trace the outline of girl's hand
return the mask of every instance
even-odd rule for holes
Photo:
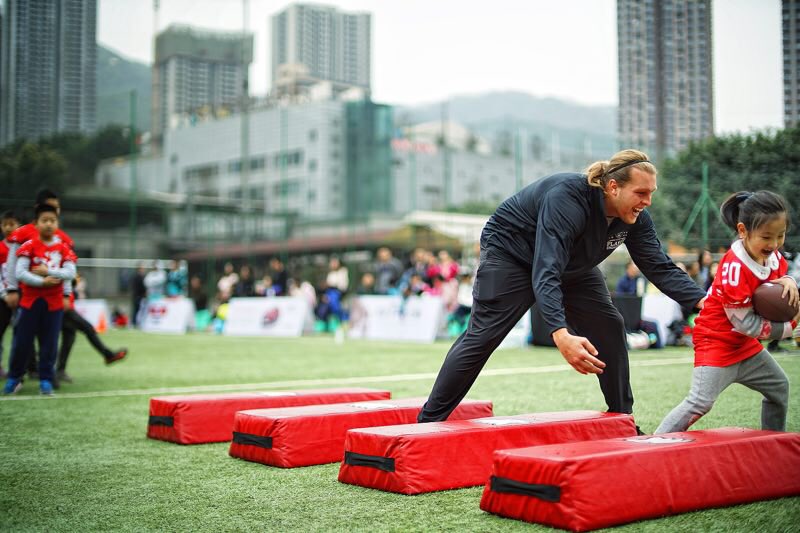
[[[800,295],[798,292],[798,287],[794,279],[788,276],[783,277],[773,281],[783,286],[782,298],[786,298],[788,293],[789,304],[797,308],[800,301]]]

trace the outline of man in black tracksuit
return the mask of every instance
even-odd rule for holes
[[[607,161],[594,163],[585,174],[562,173],[546,177],[526,187],[502,203],[484,227],[480,242],[480,261],[473,289],[474,302],[468,328],[451,347],[418,420],[424,422],[444,420],[466,395],[490,355],[536,300],[544,321],[562,355],[578,372],[598,374],[601,389],[610,412],[632,413],[633,397],[630,385],[627,345],[623,320],[613,305],[604,278],[597,266],[624,242],[632,258],[648,280],[684,307],[701,306],[705,293],[664,254],[649,214],[645,211],[656,188],[656,171],[644,153],[625,149]]]

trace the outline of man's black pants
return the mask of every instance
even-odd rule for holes
[[[530,271],[503,255],[500,251],[489,247],[481,250],[481,258],[473,289],[474,302],[468,328],[455,342],[447,354],[428,399],[418,418],[419,422],[441,421],[446,419],[468,392],[491,354],[534,302]],[[563,300],[569,332],[588,338],[598,351],[598,356],[606,365],[602,374],[597,375],[609,412],[632,413],[633,395],[631,391],[627,345],[623,319],[613,305],[602,273],[596,267],[580,278],[562,283]]]
[[[106,358],[114,354],[100,339],[94,327],[77,312],[73,309],[69,309],[64,312],[63,322],[61,334],[61,344],[57,359],[56,370],[61,372],[65,371],[68,359],[76,337],[77,331],[82,332],[87,338],[96,351]]]

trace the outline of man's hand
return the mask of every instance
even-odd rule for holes
[[[31,268],[31,272],[40,276],[45,277],[47,276],[49,271],[47,265],[41,264],[39,264]]]
[[[602,374],[605,363],[595,357],[598,353],[589,340],[584,337],[574,336],[569,333],[566,328],[562,328],[553,332],[552,337],[557,347],[565,359],[574,369],[582,374]]]
[[[71,309],[71,304],[70,297],[66,296],[63,299],[63,311],[67,311]]]
[[[695,306],[698,309],[703,309],[707,296],[702,297]]]
[[[798,289],[797,284],[794,279],[788,276],[784,276],[784,277],[774,280],[774,282],[783,286],[782,298],[786,298],[787,294],[789,299],[788,303],[796,308],[800,300],[800,296],[798,293]]]
[[[19,293],[15,291],[16,292],[8,292],[5,296],[5,301],[9,308],[13,310],[18,306],[19,300]]]

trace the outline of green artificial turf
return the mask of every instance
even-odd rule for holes
[[[338,464],[285,470],[229,458],[226,444],[182,446],[145,438],[150,393],[141,390],[211,386],[233,390],[237,384],[260,384],[263,390],[344,386],[364,386],[390,389],[395,397],[426,396],[450,343],[423,345],[358,341],[336,344],[331,336],[296,339],[232,338],[201,334],[182,336],[151,335],[127,331],[111,331],[103,337],[110,345],[130,347],[129,360],[107,368],[82,337],[77,341],[69,369],[76,383],[63,386],[55,398],[40,399],[36,382],[27,381],[18,399],[0,399],[0,531],[132,531],[155,530],[186,531],[313,531],[318,530],[407,531],[551,531],[543,527],[489,515],[478,508],[482,487],[409,497],[337,483]],[[493,400],[497,415],[542,411],[605,408],[595,378],[573,372],[554,349],[535,348],[496,351],[470,393],[471,398]],[[690,349],[667,349],[631,353],[637,424],[651,433],[664,415],[686,395],[691,374]],[[622,526],[617,531],[797,531],[800,523],[800,497],[698,512]],[[696,429],[726,426],[759,427],[760,395],[736,384],[722,395],[711,413],[696,424]],[[800,351],[777,357],[793,383],[800,383]],[[800,402],[797,392],[792,393],[788,429],[800,432]],[[671,364],[647,366],[662,360]],[[536,366],[549,371],[536,374]]]

